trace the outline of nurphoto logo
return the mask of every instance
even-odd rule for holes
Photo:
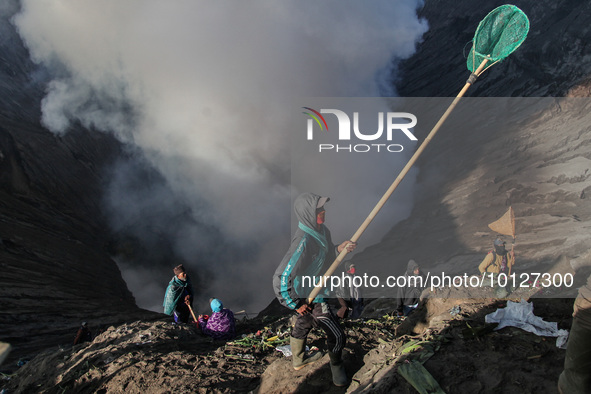
[[[391,143],[394,135],[401,133],[412,141],[418,141],[410,129],[416,126],[417,120],[415,115],[405,112],[378,112],[377,117],[378,122],[377,131],[360,130],[360,112],[353,112],[353,127],[351,127],[351,119],[345,112],[337,109],[322,109],[318,111],[309,107],[302,107],[308,111],[302,112],[310,117],[307,120],[307,140],[314,141],[314,126],[322,132],[329,133],[328,124],[323,114],[331,114],[335,116],[338,123],[338,133],[335,137],[341,142],[352,141],[364,141],[364,143],[353,144],[339,143],[319,143],[318,152],[330,151],[339,152],[356,152],[361,153],[372,152],[389,152],[394,153],[403,151],[402,144]],[[379,143],[384,140],[384,130],[385,132],[385,142]]]

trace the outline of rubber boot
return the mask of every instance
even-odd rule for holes
[[[323,355],[319,352],[312,353],[311,355],[305,355],[305,339],[298,339],[290,336],[290,342],[292,354],[292,360],[293,366],[295,370],[299,370],[307,365],[312,363],[321,359]]]
[[[330,361],[330,365],[332,374],[333,383],[335,386],[342,387],[348,385],[348,380],[341,355],[333,353],[334,352],[329,352]]]

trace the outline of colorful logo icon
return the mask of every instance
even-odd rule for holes
[[[310,116],[311,118],[315,120],[322,130],[324,129],[322,124],[323,123],[326,129],[327,132],[329,130],[328,129],[326,121],[322,115],[317,111],[311,108],[307,107],[301,107],[303,108],[312,112],[313,113],[307,112],[301,112],[303,113]],[[321,124],[320,120],[323,120]]]

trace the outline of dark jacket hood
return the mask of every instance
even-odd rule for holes
[[[294,202],[294,209],[296,216],[301,223],[308,227],[315,230],[317,225],[316,220],[316,209],[318,202],[322,197],[312,193],[303,193],[296,198]]]
[[[414,275],[414,270],[420,267],[419,266],[419,265],[412,259],[408,261],[406,273],[408,275]]]

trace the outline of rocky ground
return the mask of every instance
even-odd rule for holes
[[[342,321],[349,339],[344,354],[347,372],[352,378],[349,387],[339,388],[332,385],[327,355],[318,362],[296,372],[291,368],[291,359],[274,348],[289,343],[290,316],[268,316],[238,321],[238,338],[230,342],[217,342],[201,335],[194,325],[173,325],[169,319],[143,320],[99,329],[92,343],[71,346],[67,344],[45,351],[19,368],[4,369],[1,385],[5,393],[124,393],[200,392],[205,393],[249,392],[256,393],[412,393],[417,391],[400,372],[421,363],[445,393],[555,393],[558,376],[563,366],[564,350],[557,348],[555,338],[538,336],[511,326],[494,332],[495,324],[486,324],[483,316],[505,306],[508,300],[496,300],[491,289],[484,289],[477,293],[448,293],[449,298],[426,298],[414,315],[404,318],[394,316],[392,300],[378,299],[368,303],[362,319]],[[566,329],[570,327],[570,301],[563,299],[537,299],[533,300],[535,315]],[[309,345],[324,349],[324,334],[314,329],[309,338]],[[517,290],[508,299],[516,301],[530,294]]]

